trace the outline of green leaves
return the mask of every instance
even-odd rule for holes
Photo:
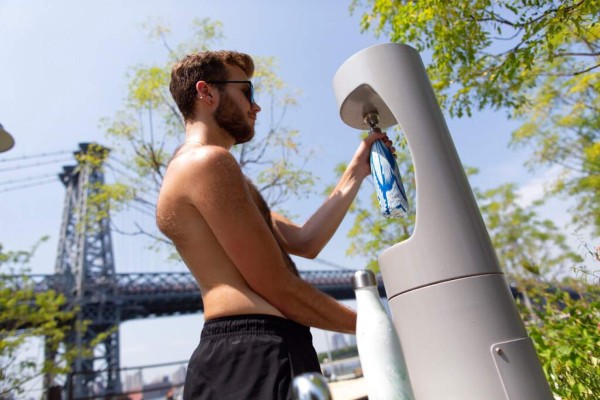
[[[549,189],[550,194],[567,195],[576,199],[575,205],[570,211],[575,227],[581,228],[592,226],[596,234],[600,233],[600,187],[598,183],[600,179],[600,154],[597,149],[600,138],[600,119],[597,111],[600,106],[600,72],[591,72],[574,76],[556,76],[547,80],[534,92],[530,106],[519,109],[519,118],[527,121],[513,133],[512,146],[518,147],[531,146],[536,150],[529,162],[529,167],[551,166],[558,167],[557,174],[553,184]],[[569,67],[557,66],[559,72]]]
[[[129,83],[128,94],[128,105],[133,108],[157,108],[168,99],[168,91],[167,90],[170,79],[170,73],[163,68],[156,66],[148,67],[135,67],[132,72],[132,76]]]
[[[455,1],[434,0],[414,1],[386,0],[353,0],[350,12],[363,11],[361,28],[389,37],[391,41],[405,43],[418,49],[429,62],[427,70],[441,105],[451,116],[462,117],[486,108],[507,110],[510,117],[521,120],[524,125],[513,134],[514,146],[531,146],[535,151],[529,167],[562,166],[561,183],[548,193],[575,197],[577,204],[571,211],[576,227],[593,225],[596,233],[600,233],[599,186],[592,187],[589,183],[597,183],[598,161],[595,156],[589,159],[587,149],[600,140],[598,123],[600,50],[600,1],[510,0],[493,1],[489,0]]]
[[[26,384],[44,373],[55,374],[65,373],[74,355],[73,350],[63,348],[56,363],[39,363],[35,357],[24,355],[33,338],[44,338],[46,347],[53,351],[58,351],[61,344],[72,329],[72,321],[75,315],[74,310],[65,310],[65,298],[51,290],[44,292],[35,292],[35,282],[27,277],[28,270],[26,266],[35,249],[46,238],[42,238],[30,251],[4,252],[0,244],[0,398],[22,393]]]
[[[529,205],[520,205],[517,193],[517,187],[513,184],[505,184],[498,187],[484,191],[475,188],[474,192],[479,204],[480,209],[501,265],[506,273],[512,276],[527,276],[531,277],[552,276],[581,261],[581,257],[571,251],[566,243],[566,238],[562,231],[550,220],[539,218],[537,209],[544,204],[540,201]]]
[[[555,288],[562,283],[549,284],[531,280],[519,280],[518,285],[519,289],[523,290],[534,303],[534,307],[527,307],[525,303],[520,301],[517,304],[525,318],[527,330],[534,343],[547,378],[554,393],[564,399],[595,399],[600,390],[600,381],[598,377],[600,354],[600,335],[597,318],[600,313],[600,294],[597,286],[571,280],[561,284],[575,290],[571,293]]]

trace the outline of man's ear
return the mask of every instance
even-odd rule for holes
[[[212,105],[213,99],[214,101],[213,91],[211,87],[204,81],[198,81],[196,84],[197,99],[205,101],[211,103]]]

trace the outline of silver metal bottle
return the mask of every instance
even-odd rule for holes
[[[362,270],[356,272],[352,280],[357,302],[357,317],[356,336],[359,355],[364,376],[367,384],[369,400],[414,400],[414,397],[399,339],[390,317],[385,310],[379,296],[374,273],[369,270]]]

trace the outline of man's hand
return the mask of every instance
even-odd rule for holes
[[[388,137],[386,133],[380,133],[376,132],[369,135],[369,136],[362,140],[351,161],[348,166],[348,171],[354,174],[357,178],[362,180],[370,174],[370,153],[372,144],[377,140],[382,140],[395,156],[395,149],[392,142]]]

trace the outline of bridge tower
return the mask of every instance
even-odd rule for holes
[[[92,354],[79,354],[73,362],[71,372],[67,377],[65,388],[68,399],[85,398],[99,392],[105,395],[121,392],[119,346],[120,307],[116,291],[115,267],[109,222],[108,202],[101,199],[101,189],[104,179],[102,165],[110,150],[95,143],[79,143],[80,150],[75,153],[77,165],[63,167],[63,172],[58,175],[66,189],[55,270],[55,276],[60,280],[61,292],[67,296],[69,307],[77,307],[76,328],[67,339],[67,345],[79,348],[92,348],[92,340],[103,334],[102,340],[94,346]],[[53,358],[53,354],[46,354],[46,358]]]

